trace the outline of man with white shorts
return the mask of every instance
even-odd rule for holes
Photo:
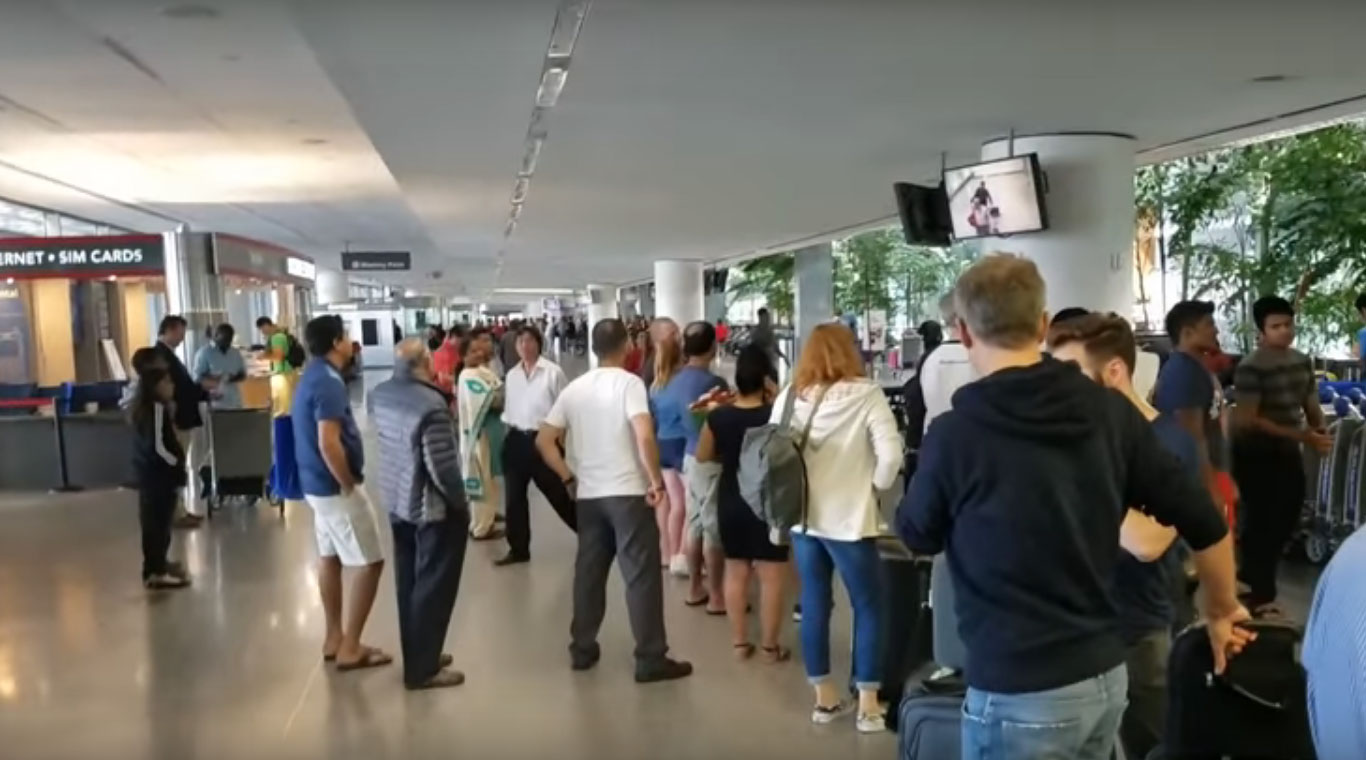
[[[363,446],[340,370],[349,362],[353,349],[341,318],[326,314],[310,321],[305,328],[305,342],[310,355],[296,387],[291,412],[299,481],[306,500],[314,512],[315,533],[320,556],[318,582],[326,619],[326,635],[323,650],[324,661],[335,661],[339,672],[388,665],[393,658],[379,649],[361,644],[361,633],[373,605],[384,564],[377,516],[362,486]],[[350,611],[343,626],[342,566],[358,569],[352,585]]]

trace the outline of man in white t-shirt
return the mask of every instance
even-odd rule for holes
[[[577,498],[578,546],[574,575],[570,654],[574,670],[590,670],[600,658],[598,633],[605,614],[607,577],[615,557],[625,583],[628,612],[636,644],[636,681],[642,683],[678,679],[692,674],[691,664],[669,659],[663,611],[660,539],[654,508],[666,497],[646,388],[640,378],[622,368],[630,344],[625,325],[617,318],[601,320],[592,328],[591,347],[600,365],[572,382],[561,392],[540,427],[536,444],[544,460]],[[569,459],[560,453],[562,439]]]
[[[919,377],[925,404],[924,430],[928,431],[931,423],[936,417],[952,409],[952,396],[961,387],[977,379],[977,374],[969,362],[967,351],[959,340],[954,295],[950,293],[942,297],[939,303],[942,320],[948,339],[934,350],[926,359],[919,372]]]

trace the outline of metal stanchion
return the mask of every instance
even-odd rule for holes
[[[59,467],[59,475],[60,481],[59,485],[52,489],[53,493],[59,493],[76,492],[84,489],[80,486],[72,484],[70,480],[65,445],[64,427],[62,422],[63,414],[58,399],[52,399],[55,436]]]

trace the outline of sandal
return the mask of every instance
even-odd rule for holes
[[[735,657],[739,660],[748,660],[755,654],[755,646],[751,643],[745,643],[738,643],[733,645],[734,653]]]
[[[765,663],[774,664],[790,661],[792,654],[790,649],[781,646],[767,647],[760,648],[762,658]]]
[[[337,661],[336,668],[338,672],[346,672],[387,666],[393,662],[393,657],[378,649],[367,647],[359,660],[351,663],[344,663]]]
[[[684,599],[684,605],[691,607],[698,607],[707,604],[710,600],[709,595],[704,594],[703,596],[697,599]]]

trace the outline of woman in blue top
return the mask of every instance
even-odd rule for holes
[[[686,434],[669,420],[662,419],[657,406],[658,398],[682,365],[681,346],[676,324],[666,318],[660,318],[652,327],[659,338],[654,348],[653,378],[650,387],[650,399],[660,457],[660,464],[667,493],[667,503],[656,510],[661,540],[661,556],[675,576],[683,577],[687,575],[687,562],[683,550],[683,536],[686,506],[682,474],[686,443]]]

